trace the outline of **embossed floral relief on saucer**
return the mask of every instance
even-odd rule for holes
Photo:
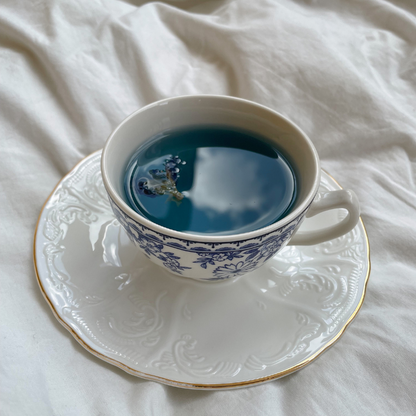
[[[134,375],[179,387],[195,389],[215,389],[244,387],[272,380],[293,372],[310,363],[337,340],[358,312],[363,301],[370,268],[368,240],[362,221],[346,236],[319,245],[306,247],[289,246],[257,270],[233,281],[206,284],[175,276],[155,265],[133,245],[112,212],[101,180],[100,165],[101,152],[96,152],[82,161],[61,181],[48,200],[40,216],[35,237],[35,263],[39,286],[57,318],[88,351]],[[226,253],[200,255],[200,266],[213,263],[227,274],[239,267],[239,258],[228,259]],[[305,221],[302,227],[313,229],[339,220],[343,212],[333,211]],[[335,181],[323,171],[321,185],[322,190],[340,189]]]

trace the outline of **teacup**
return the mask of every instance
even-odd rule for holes
[[[282,115],[260,104],[233,97],[208,95],[168,98],[146,106],[130,115],[115,129],[106,142],[102,156],[101,168],[103,180],[113,212],[133,242],[152,261],[174,274],[202,281],[212,281],[225,280],[246,274],[260,267],[288,244],[295,245],[312,245],[336,238],[349,232],[359,221],[359,202],[352,190],[340,190],[318,194],[321,173],[319,157],[311,141],[301,129]],[[155,223],[135,212],[124,199],[123,178],[127,163],[138,146],[157,134],[167,130],[202,125],[222,125],[254,132],[273,141],[278,149],[282,149],[296,170],[298,182],[297,197],[293,207],[285,217],[270,225],[250,232],[222,236],[205,234],[191,234],[169,229]],[[303,232],[298,230],[305,217],[311,217],[326,210],[345,208],[349,213],[340,223],[318,230]]]

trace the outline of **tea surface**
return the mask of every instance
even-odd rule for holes
[[[252,231],[274,223],[286,215],[292,206],[296,196],[296,177],[290,165],[284,157],[273,145],[249,132],[221,126],[207,126],[168,131],[154,137],[136,150],[125,171],[124,186],[127,200],[130,206],[141,215],[158,224],[174,230],[191,233],[220,235],[235,234]]]

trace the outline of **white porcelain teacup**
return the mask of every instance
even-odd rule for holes
[[[153,262],[178,275],[204,281],[216,281],[243,275],[258,268],[288,244],[297,245],[312,245],[336,238],[350,231],[359,221],[359,203],[352,190],[341,190],[318,194],[321,173],[319,157],[310,139],[296,125],[280,114],[261,105],[246,100],[224,96],[201,95],[170,98],[149,105],[131,114],[111,134],[104,147],[101,165],[102,176],[114,213],[132,240]],[[268,226],[247,233],[219,236],[185,233],[163,227],[142,216],[131,208],[124,199],[123,181],[126,165],[139,145],[159,133],[169,129],[210,124],[215,125],[224,125],[254,132],[273,141],[278,148],[282,149],[296,170],[298,182],[297,198],[290,212],[282,219]],[[339,223],[319,230],[305,232],[297,231],[304,218],[329,210],[339,208],[348,210],[348,216]]]

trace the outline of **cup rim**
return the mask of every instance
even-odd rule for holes
[[[282,114],[263,105],[252,101],[240,98],[222,95],[206,94],[201,95],[185,95],[162,99],[147,105],[135,111],[126,117],[113,131],[108,138],[103,148],[101,160],[101,170],[103,182],[106,190],[119,209],[131,218],[146,227],[158,233],[182,240],[186,240],[205,243],[220,243],[231,242],[254,239],[273,232],[285,226],[301,215],[314,199],[319,187],[320,181],[320,160],[314,145],[307,135],[295,124]],[[264,111],[269,112],[282,119],[294,130],[302,137],[312,152],[316,166],[316,172],[313,184],[307,195],[298,207],[280,220],[267,226],[248,232],[236,234],[221,235],[199,234],[188,233],[174,230],[157,224],[142,216],[135,211],[121,198],[112,185],[107,174],[107,157],[109,145],[123,125],[127,123],[138,114],[143,112],[153,107],[163,104],[164,102],[191,99],[203,99],[212,98],[231,101],[243,102],[249,105],[254,106]]]

